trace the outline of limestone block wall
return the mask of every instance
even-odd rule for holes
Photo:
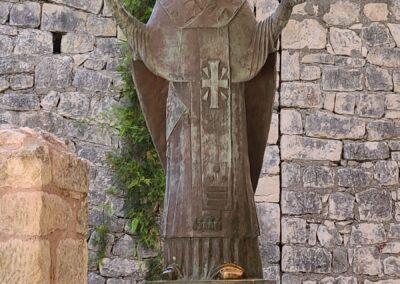
[[[0,131],[0,283],[31,284],[45,284],[49,283],[66,284],[70,283],[87,284],[87,268],[88,258],[86,237],[88,212],[87,201],[89,169],[87,162],[77,157],[69,151],[66,145],[48,133],[39,132],[26,128],[17,129],[3,126]]]
[[[260,215],[265,224],[263,234],[269,236],[271,232],[264,231],[274,227],[281,253],[271,262],[280,264],[281,282],[286,284],[365,283],[400,283],[400,213],[399,178],[400,124],[400,0],[377,1],[333,0],[329,1],[311,1],[295,8],[294,16],[283,33],[281,40],[281,67],[279,87],[279,152],[267,156],[267,161],[280,161],[280,204],[262,203],[262,207],[280,207],[280,213]],[[257,11],[270,12],[270,1],[256,1]],[[266,268],[267,278],[280,278],[271,268]],[[269,188],[275,188],[275,182],[265,184],[264,192],[271,192]],[[276,226],[280,217],[280,234]]]

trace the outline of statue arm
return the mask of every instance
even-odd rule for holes
[[[117,23],[127,38],[129,44],[133,51],[134,59],[144,59],[146,51],[146,47],[148,43],[148,32],[145,24],[142,23],[125,9],[122,4],[120,0],[105,0],[110,7],[117,22]]]

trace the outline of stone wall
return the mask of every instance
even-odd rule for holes
[[[70,153],[66,145],[48,133],[36,132],[30,129],[16,129],[2,126],[0,130],[0,268],[0,283],[65,284],[73,283],[80,284],[87,284],[87,270],[88,256],[86,239],[88,210],[87,205],[88,182],[89,172],[88,163]]]
[[[269,193],[260,205],[266,211],[261,216],[264,230],[274,228],[268,232],[264,231],[265,241],[281,245],[280,256],[276,245],[270,245],[266,274],[268,278],[275,278],[279,271],[271,264],[280,263],[282,283],[288,284],[365,283],[400,283],[400,198],[399,194],[400,108],[400,0],[371,1],[335,0],[331,1],[314,1],[298,6],[281,39],[281,66],[279,90],[279,146],[268,146],[266,170],[268,182],[259,191]],[[265,14],[272,10],[266,8],[272,1],[256,1],[257,10]],[[273,188],[278,188],[275,174],[280,173],[280,197]]]

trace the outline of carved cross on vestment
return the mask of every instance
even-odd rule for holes
[[[207,79],[202,79],[202,88],[209,88],[203,97],[203,100],[208,100],[208,97],[211,96],[210,101],[210,109],[219,109],[219,92],[223,98],[227,100],[227,96],[219,90],[221,88],[228,89],[229,85],[229,79],[223,79],[227,72],[227,68],[223,67],[220,75],[219,70],[220,60],[215,60],[213,61],[209,61],[209,67],[203,68],[203,71],[207,77]]]

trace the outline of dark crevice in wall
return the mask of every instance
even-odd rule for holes
[[[54,32],[53,33],[53,53],[56,54],[60,54],[61,52],[61,42],[63,34],[64,33]]]

